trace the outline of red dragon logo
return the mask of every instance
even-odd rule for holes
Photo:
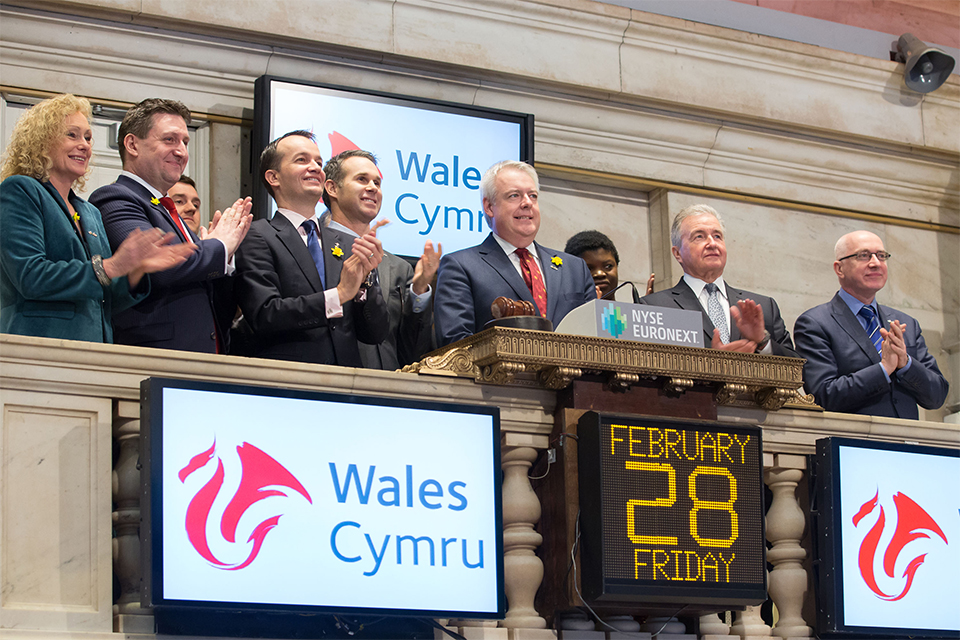
[[[308,492],[290,472],[271,457],[255,446],[245,442],[237,448],[242,470],[240,485],[221,516],[220,533],[228,543],[235,543],[238,524],[241,517],[254,503],[272,496],[285,496],[285,492],[265,487],[278,486],[287,487],[303,495],[311,505],[312,500]],[[264,520],[256,526],[247,541],[254,544],[245,561],[235,564],[226,563],[215,557],[208,544],[206,528],[212,506],[222,486],[224,478],[224,464],[218,456],[216,473],[196,494],[187,507],[185,526],[189,541],[200,555],[215,567],[227,570],[237,570],[248,566],[257,556],[269,531],[277,525],[282,514]],[[190,461],[178,474],[182,483],[194,472],[206,466],[214,457],[216,445],[215,441],[209,449],[193,457]]]
[[[893,495],[897,515],[897,521],[893,536],[883,554],[883,569],[888,577],[894,578],[895,565],[905,546],[912,541],[920,539],[933,539],[925,531],[935,533],[947,544],[947,538],[942,530],[929,514],[905,494],[899,492]],[[892,602],[902,599],[911,588],[917,570],[924,562],[926,554],[919,555],[909,562],[901,577],[906,577],[906,583],[900,595],[888,595],[878,586],[874,571],[875,560],[882,532],[885,526],[885,511],[881,505],[878,520],[864,537],[859,550],[858,562],[861,574],[868,587],[881,599]],[[852,520],[854,527],[858,526],[861,520],[878,506],[879,491],[875,496],[862,505]]]

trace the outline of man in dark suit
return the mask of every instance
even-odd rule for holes
[[[726,264],[725,229],[718,213],[709,205],[699,204],[682,209],[674,219],[671,229],[672,253],[684,270],[684,277],[671,289],[650,294],[641,299],[641,304],[697,310],[702,313],[706,344],[721,350],[769,354],[781,356],[798,357],[775,300],[769,297],[737,289],[724,282],[723,273]]]
[[[881,239],[870,231],[856,231],[841,237],[835,248],[834,270],[840,283],[840,289],[830,302],[808,310],[798,318],[795,327],[797,350],[807,361],[804,367],[804,387],[826,410],[891,417],[919,419],[918,404],[927,409],[937,409],[944,403],[949,386],[941,373],[934,358],[927,350],[918,322],[907,314],[877,303],[875,294],[886,284],[888,255]]]
[[[440,260],[440,247],[435,251],[432,242],[428,240],[415,268],[406,261],[387,251],[383,251],[383,260],[377,268],[379,282],[387,305],[389,325],[385,339],[379,344],[359,343],[360,354],[364,367],[392,371],[416,361],[432,348],[432,282]],[[323,168],[326,178],[323,200],[330,212],[320,222],[331,230],[353,237],[361,237],[370,232],[370,225],[379,212],[382,203],[381,176],[374,157],[370,152],[359,150],[347,150],[330,159]]]
[[[440,263],[435,306],[435,320],[438,345],[446,345],[479,332],[492,317],[491,304],[499,296],[533,302],[541,316],[551,320],[555,326],[574,308],[597,298],[593,281],[585,262],[580,258],[538,245],[534,241],[540,226],[540,214],[538,202],[539,180],[534,167],[518,161],[503,161],[488,169],[480,182],[485,217],[492,231],[482,244],[444,256]]]
[[[179,179],[187,163],[190,113],[181,102],[148,98],[131,108],[120,125],[118,139],[123,170],[115,183],[96,189],[89,201],[100,210],[109,241],[114,250],[135,229],[157,228],[176,234],[177,242],[197,244],[197,250],[180,266],[151,275],[151,292],[147,298],[132,308],[114,316],[115,343],[210,353],[225,352],[231,317],[217,317],[213,300],[215,281],[233,272],[232,257],[252,222],[250,199],[240,200],[222,214],[216,213],[209,232],[200,239],[184,224],[167,192]]]
[[[382,260],[383,252],[374,232],[358,237],[319,226],[316,210],[324,189],[323,161],[312,133],[294,130],[267,145],[260,158],[260,176],[279,207],[274,218],[257,220],[237,254],[237,299],[252,333],[250,349],[253,356],[312,363],[362,367],[357,341],[375,344],[383,341],[388,326],[386,306],[374,274],[368,279]]]

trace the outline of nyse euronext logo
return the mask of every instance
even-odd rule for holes
[[[611,337],[616,338],[623,334],[626,328],[626,317],[620,308],[611,302],[602,312],[602,329],[608,333]]]

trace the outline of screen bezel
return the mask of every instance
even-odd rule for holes
[[[840,448],[845,447],[951,457],[960,457],[960,451],[916,444],[875,441],[841,437],[829,437],[816,440],[816,454],[811,475],[816,501],[813,510],[812,525],[817,533],[811,537],[814,545],[814,579],[815,593],[818,600],[816,626],[819,637],[868,638],[929,638],[960,637],[960,632],[953,630],[910,628],[871,627],[847,625],[844,620],[842,528],[842,513],[840,507],[840,483],[842,471],[840,467]]]
[[[254,98],[254,124],[252,139],[250,166],[253,174],[253,210],[258,218],[267,217],[267,212],[272,211],[271,198],[258,174],[260,154],[270,141],[271,104],[272,84],[276,82],[299,85],[338,94],[342,97],[471,117],[516,123],[520,126],[519,160],[534,165],[534,115],[400,94],[344,86],[271,75],[262,75],[255,81]]]
[[[141,605],[159,610],[194,612],[205,611],[231,613],[279,613],[297,616],[313,614],[341,614],[355,616],[385,616],[415,618],[457,618],[502,619],[507,611],[504,587],[502,483],[500,464],[500,413],[498,407],[323,392],[212,382],[152,377],[141,382],[141,427],[140,450],[141,478],[141,564],[143,576],[141,583]],[[491,473],[495,519],[495,545],[497,596],[497,611],[454,611],[435,609],[391,609],[364,607],[286,605],[269,603],[244,603],[220,601],[202,601],[165,599],[163,589],[163,389],[181,389],[354,404],[419,409],[452,413],[488,415],[491,419],[491,440],[493,467]]]

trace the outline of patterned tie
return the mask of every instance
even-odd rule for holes
[[[859,310],[858,314],[867,321],[866,330],[869,339],[880,354],[882,350],[882,344],[883,338],[879,330],[880,326],[877,316],[873,308],[869,305],[865,305]]]
[[[541,316],[546,317],[547,313],[547,304],[545,287],[542,275],[538,266],[532,256],[526,248],[519,248],[515,250],[516,255],[520,258],[521,272],[525,283],[530,290]]]
[[[720,333],[721,342],[725,344],[729,343],[729,331],[726,319],[726,315],[719,300],[718,289],[716,283],[708,283],[704,286],[708,293],[707,309],[708,315],[711,321]]]
[[[170,197],[165,196],[159,199],[160,204],[163,205],[171,217],[173,221],[182,234],[184,239],[188,242],[192,242],[192,238],[187,231],[173,201]]]
[[[307,219],[300,226],[307,232],[307,246],[310,253],[316,266],[322,285],[325,286],[325,275],[324,258],[318,236],[316,222],[311,219]]]

